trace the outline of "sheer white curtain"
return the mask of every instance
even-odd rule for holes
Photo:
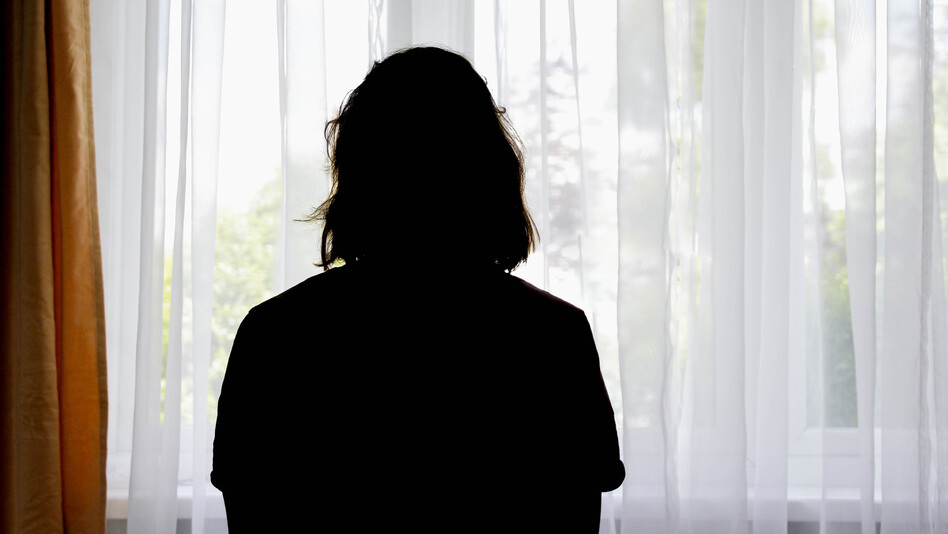
[[[100,181],[104,266],[108,270],[107,317],[110,392],[114,395],[109,417],[109,516],[127,516],[129,532],[173,532],[180,516],[193,518],[200,525],[205,515],[210,436],[208,432],[208,374],[210,369],[219,133],[223,43],[224,1],[184,1],[171,6],[169,2],[97,2],[93,7],[95,31],[94,63],[97,165],[105,173]]]
[[[623,487],[603,499],[602,532],[788,532],[811,527],[822,532],[922,532],[945,530],[948,519],[948,383],[943,226],[948,224],[948,186],[936,176],[948,161],[948,5],[942,0],[620,0],[616,2],[373,0],[362,2],[156,0],[92,0],[96,139],[108,322],[110,409],[109,518],[127,521],[129,532],[224,532],[222,501],[208,480],[217,395],[236,326],[249,307],[317,272],[318,228],[297,222],[328,193],[322,127],[373,61],[411,44],[441,44],[470,57],[526,143],[528,202],[542,233],[539,250],[516,274],[586,309],[596,335],[604,375],[616,408],[627,474]]]

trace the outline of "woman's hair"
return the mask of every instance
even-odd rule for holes
[[[332,185],[329,197],[307,220],[324,221],[320,265],[327,269],[339,259],[350,262],[377,257],[402,264],[430,265],[444,259],[495,265],[509,271],[525,261],[537,238],[536,228],[525,206],[523,157],[518,139],[502,108],[496,106],[484,80],[464,57],[440,48],[426,47],[401,50],[374,65],[360,85],[348,94],[337,117],[328,122],[325,129]]]

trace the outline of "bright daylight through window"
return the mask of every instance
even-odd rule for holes
[[[524,143],[527,203],[541,236],[535,254],[513,274],[583,309],[591,325],[617,423],[627,477],[621,488],[603,496],[602,532],[731,532],[729,528],[810,523],[825,531],[912,531],[920,523],[948,524],[948,502],[940,489],[948,479],[948,387],[944,256],[948,235],[948,0],[851,2],[837,0],[449,1],[149,1],[91,0],[97,166],[108,338],[108,518],[135,527],[160,522],[171,532],[180,521],[194,532],[225,532],[223,501],[208,479],[220,388],[238,325],[251,307],[318,273],[320,227],[300,221],[329,194],[324,126],[374,62],[401,48],[421,44],[447,45],[469,58]]]

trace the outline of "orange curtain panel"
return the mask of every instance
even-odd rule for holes
[[[6,0],[2,3],[3,29],[3,180],[0,192],[0,254],[2,311],[0,322],[0,533],[104,532],[107,401],[103,292],[95,184],[90,57],[89,10],[88,0]]]

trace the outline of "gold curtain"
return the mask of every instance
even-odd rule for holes
[[[95,183],[88,0],[3,0],[3,75],[2,188],[0,192],[0,300],[0,492],[0,533],[104,532],[105,526],[105,476],[107,405],[103,294]]]

